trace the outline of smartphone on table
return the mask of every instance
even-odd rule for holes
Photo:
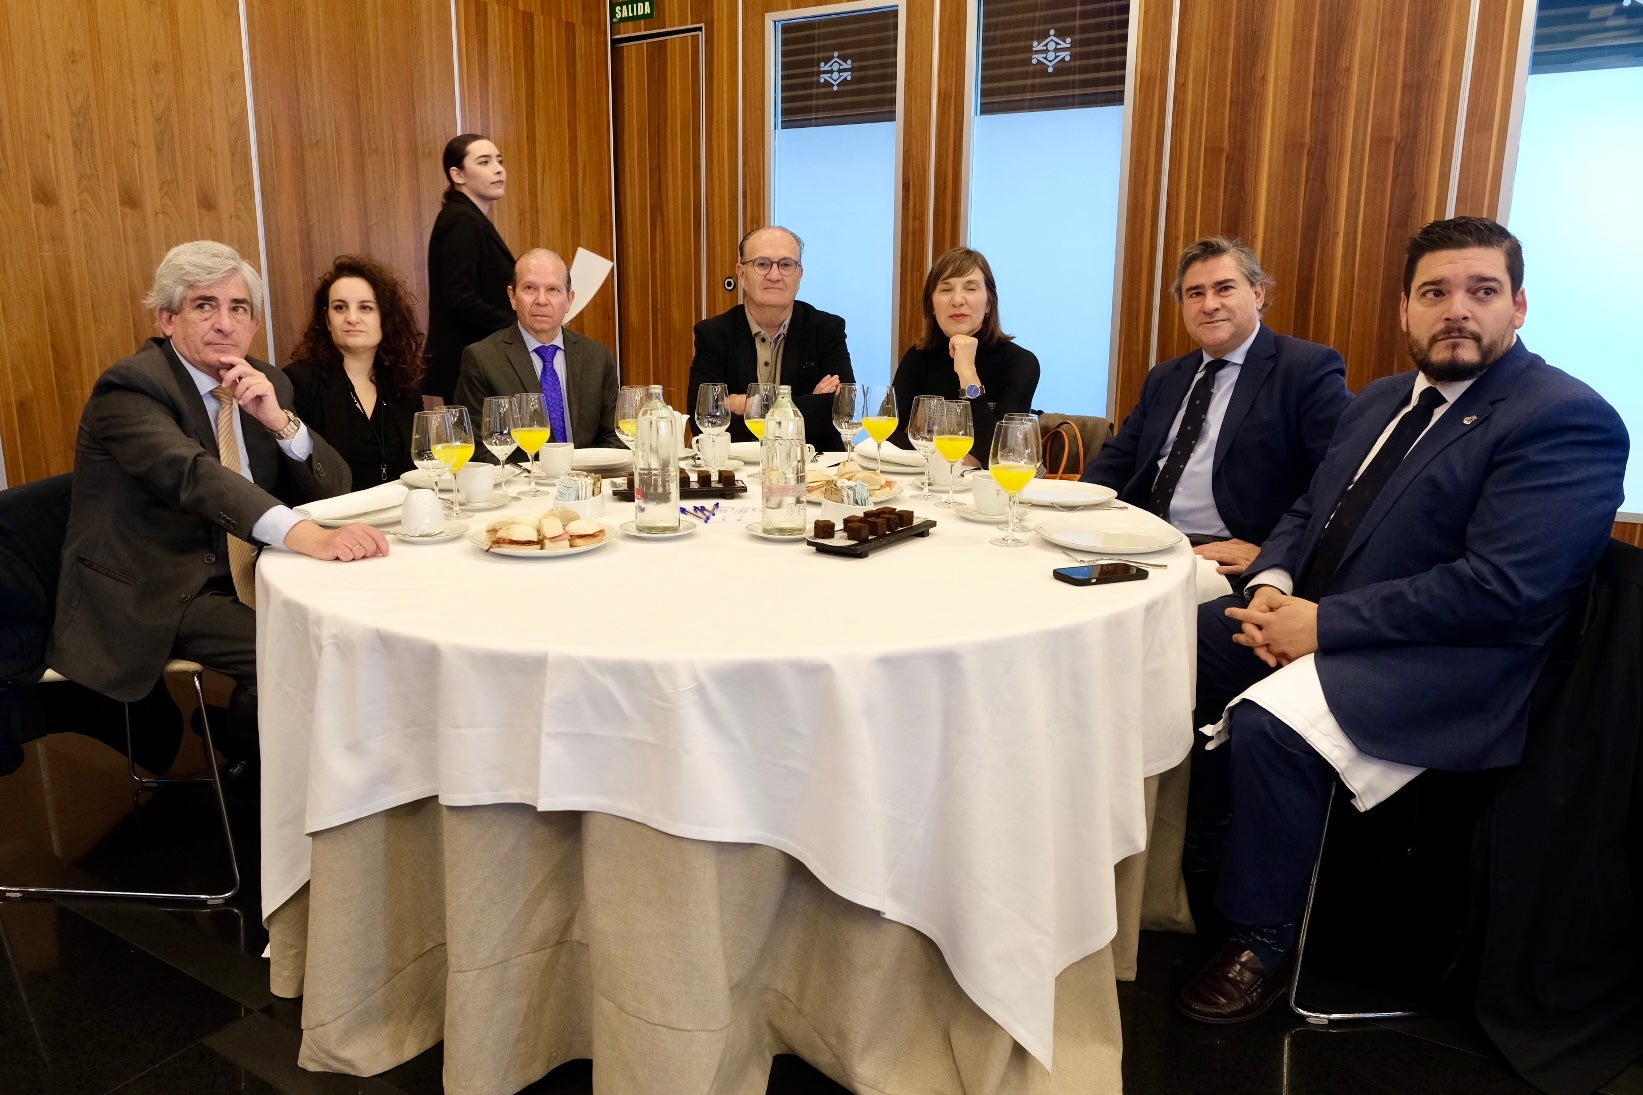
[[[1148,570],[1130,563],[1113,562],[1058,568],[1052,572],[1056,579],[1069,584],[1083,586],[1142,580],[1148,577]]]

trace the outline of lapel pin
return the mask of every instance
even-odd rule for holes
[[[1468,415],[1462,421],[1462,425],[1471,425],[1477,421],[1477,415]]]

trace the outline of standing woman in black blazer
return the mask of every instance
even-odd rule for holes
[[[478,134],[461,134],[446,144],[442,159],[448,187],[429,239],[428,262],[429,289],[428,370],[422,394],[451,401],[464,348],[517,321],[507,296],[515,258],[490,219],[492,207],[505,191],[506,175],[502,155],[492,141]]]
[[[419,392],[423,366],[423,338],[415,319],[412,298],[401,279],[389,268],[360,256],[340,255],[316,287],[309,323],[285,373],[293,388],[293,411],[347,460],[356,490],[392,480],[413,467],[410,451],[412,416],[423,406]]]

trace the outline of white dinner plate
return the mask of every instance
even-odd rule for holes
[[[924,458],[915,450],[906,449],[886,442],[883,453],[884,467],[892,471],[907,472],[917,472],[923,470],[926,466]],[[856,444],[854,448],[854,455],[858,465],[876,470],[877,446],[870,439]]]
[[[1074,481],[1047,479],[1035,479],[1025,487],[1019,496],[1021,502],[1031,505],[1059,508],[1081,508],[1098,505],[1116,498],[1117,492],[1108,486]]]
[[[353,523],[364,523],[375,527],[382,528],[397,524],[401,515],[401,506],[397,505],[389,508],[346,517],[322,518],[310,518],[322,527],[330,529],[337,529]]]
[[[642,532],[638,529],[636,521],[623,522],[619,527],[621,533],[636,539],[645,540],[667,540],[676,539],[696,532],[701,523],[694,518],[682,514],[678,531],[660,533]]]
[[[1054,544],[1075,550],[1110,555],[1145,554],[1168,548],[1184,538],[1179,531],[1147,515],[1125,512],[1047,518],[1037,523],[1036,532]]]
[[[421,469],[411,469],[401,474],[400,481],[414,489],[434,489],[435,481],[430,473]],[[504,465],[497,471],[496,480],[500,484],[522,473],[522,469],[515,465]],[[442,494],[450,489],[451,476],[442,476],[439,488]]]
[[[469,522],[460,520],[446,520],[443,527],[439,532],[423,535],[413,535],[397,529],[389,534],[402,543],[424,545],[445,543],[456,539],[469,528]]]
[[[889,492],[875,497],[871,496],[868,503],[869,507],[881,505],[901,495],[905,491],[902,483],[893,479],[888,481],[890,488]],[[820,492],[813,494],[807,494],[807,502],[818,505],[824,501],[824,495]]]
[[[558,550],[546,551],[535,549],[511,547],[490,548],[487,533],[483,527],[469,532],[466,538],[472,544],[491,555],[533,559],[559,558],[593,551],[606,546],[615,539],[617,531],[615,527],[605,522],[599,522],[606,532],[605,538],[596,543]]]
[[[632,462],[632,452],[625,448],[580,448],[572,450],[572,470],[589,471],[599,471],[626,466]]]
[[[753,522],[746,526],[748,532],[754,536],[767,540],[779,542],[793,542],[802,543],[807,540],[807,532],[803,530],[792,534],[778,534],[765,532],[760,522]]]
[[[952,511],[965,520],[987,524],[1004,524],[1008,518],[1006,514],[991,515],[982,513],[975,505],[966,503],[956,506]]]
[[[720,462],[717,469],[710,469],[707,463],[702,461],[696,454],[692,453],[681,458],[680,462],[681,467],[691,470],[737,470],[745,467],[744,462],[738,458],[732,457]]]

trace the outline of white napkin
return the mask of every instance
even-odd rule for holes
[[[905,449],[890,443],[886,442],[883,448],[883,461],[886,466],[915,469],[922,469],[925,465],[924,459],[917,451]],[[855,451],[859,463],[860,458],[876,459],[878,448],[875,442],[869,439],[856,444]]]
[[[402,505],[409,488],[402,482],[391,482],[339,496],[318,500],[295,508],[294,512],[304,518],[320,520],[338,520],[376,512]]]

